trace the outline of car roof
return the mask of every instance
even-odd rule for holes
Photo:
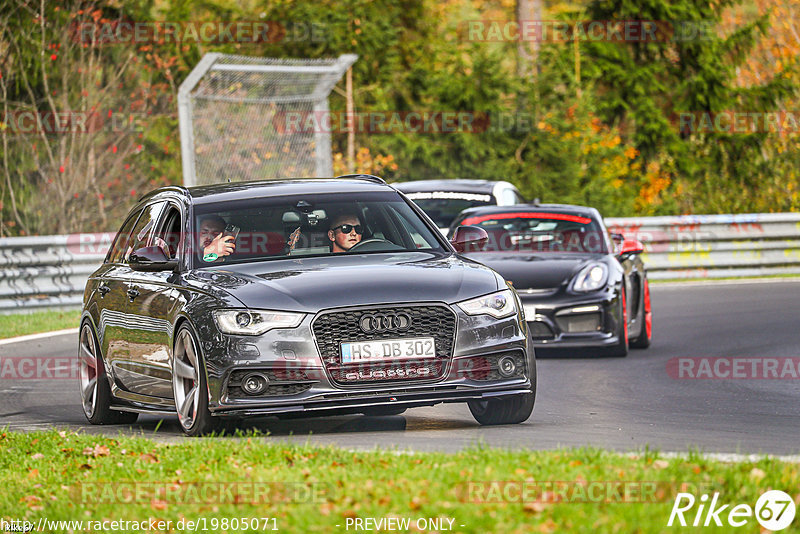
[[[170,186],[157,189],[144,196],[141,200],[146,200],[154,196],[170,192],[182,195],[196,205],[235,200],[268,197],[309,194],[344,193],[358,193],[374,191],[394,191],[394,187],[372,180],[353,178],[299,178],[297,179],[286,179],[225,183],[187,187],[179,186]]]
[[[398,182],[391,184],[404,193],[444,191],[459,192],[476,192],[492,194],[495,188],[499,184],[506,184],[511,187],[514,187],[510,183],[502,181],[497,181],[470,179],[442,179],[438,180],[423,180],[407,182]]]
[[[508,206],[484,206],[469,208],[461,212],[459,219],[466,216],[498,214],[503,213],[527,213],[532,212],[536,213],[543,212],[583,216],[592,218],[602,222],[602,217],[598,211],[594,208],[585,206],[565,204],[534,204],[519,204]]]

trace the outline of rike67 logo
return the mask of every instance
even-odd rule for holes
[[[709,503],[709,496],[703,493],[698,500],[691,493],[678,493],[675,500],[667,525],[694,526],[721,526],[740,527],[746,525],[753,516],[765,530],[778,531],[787,528],[793,521],[796,511],[795,503],[787,493],[779,490],[771,490],[762,494],[757,501],[754,509],[748,504],[739,504],[735,505],[719,503],[719,493],[715,491]]]

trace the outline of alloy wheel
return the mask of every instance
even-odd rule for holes
[[[89,324],[84,324],[81,330],[79,346],[80,378],[80,387],[82,404],[84,412],[87,418],[91,418],[94,414],[97,407],[98,382],[98,352],[96,343]]]
[[[173,364],[173,386],[176,408],[180,422],[184,429],[191,429],[197,417],[200,396],[200,384],[198,354],[194,341],[188,330],[181,330],[175,349]]]

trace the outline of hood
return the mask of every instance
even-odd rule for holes
[[[188,277],[189,282],[209,284],[226,291],[250,308],[273,309],[314,313],[321,309],[349,306],[420,301],[437,301],[452,303],[493,292],[503,283],[492,270],[480,264],[446,253],[402,252],[391,254],[368,254],[286,259],[248,263],[193,271]]]
[[[599,254],[563,253],[522,254],[520,253],[488,252],[482,253],[467,254],[468,257],[485,265],[496,271],[507,280],[511,281],[515,289],[552,289],[568,284],[573,277],[586,265],[594,261],[602,261],[605,255]]]

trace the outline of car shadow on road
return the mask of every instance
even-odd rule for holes
[[[235,435],[237,431],[244,432],[255,431],[273,436],[312,435],[382,432],[405,432],[439,430],[449,430],[475,427],[477,425],[466,420],[450,419],[438,419],[432,426],[427,419],[405,414],[385,416],[340,415],[321,417],[295,417],[284,419],[269,417],[224,421],[222,429],[225,435]],[[181,431],[177,418],[160,419],[152,418],[143,419],[131,428],[138,427],[144,433],[171,434],[180,435]]]

